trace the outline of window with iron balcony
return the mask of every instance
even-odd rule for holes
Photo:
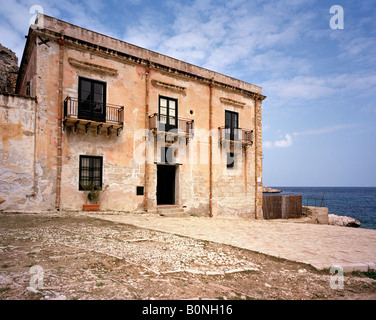
[[[73,124],[75,132],[79,124],[85,125],[85,133],[91,125],[97,127],[97,135],[102,127],[106,128],[108,135],[112,129],[116,129],[118,135],[124,124],[124,107],[108,104],[106,95],[107,85],[105,82],[79,77],[78,94],[78,98],[67,97],[64,102],[64,125]]]

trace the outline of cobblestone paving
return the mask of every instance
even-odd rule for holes
[[[376,230],[352,228],[280,221],[274,221],[243,219],[209,218],[201,217],[177,218],[166,218],[155,215],[115,214],[97,214],[93,217],[102,219],[175,234],[234,246],[294,261],[306,263],[320,270],[338,266],[342,267],[345,272],[352,271],[361,271],[376,270]]]

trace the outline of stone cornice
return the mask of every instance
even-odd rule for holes
[[[242,102],[236,101],[235,100],[224,97],[220,97],[220,101],[225,104],[228,104],[236,107],[240,107],[243,108],[246,104]]]
[[[172,84],[167,83],[153,79],[151,82],[153,85],[154,86],[164,88],[170,90],[179,92],[184,93],[185,93],[187,88],[185,87],[179,86]]]
[[[141,65],[145,67],[184,78],[195,80],[209,85],[212,84],[220,88],[241,93],[249,97],[257,98],[259,101],[263,101],[267,97],[256,92],[220,81],[197,74],[156,62],[144,57],[137,56],[97,44],[70,36],[63,34],[64,43],[65,43],[75,46],[81,47],[91,51],[101,53],[113,59],[119,59],[127,61],[129,63]],[[29,32],[39,35],[50,38],[57,41],[61,38],[61,33],[45,28],[43,29],[32,30]],[[231,79],[230,77],[224,76],[218,73],[218,77]],[[234,82],[248,84],[239,80],[233,79]],[[206,70],[212,74],[217,74],[217,73]],[[187,63],[176,60],[177,61],[185,64]],[[156,53],[150,52],[152,54],[158,54]],[[192,65],[192,67],[199,68],[197,67]]]
[[[83,61],[77,60],[73,58],[68,58],[68,62],[73,66],[78,68],[87,69],[94,71],[102,72],[108,74],[113,75],[113,76],[118,74],[118,70],[111,68]]]

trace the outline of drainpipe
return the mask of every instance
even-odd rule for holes
[[[36,153],[37,149],[37,136],[36,138],[37,132],[37,123],[38,105],[38,101],[36,96],[34,100],[35,105],[34,110],[34,123],[33,136],[34,134],[33,143],[33,182],[32,193],[25,196],[30,197],[35,197],[37,193],[37,168],[36,170],[37,157]]]
[[[247,176],[248,172],[247,167],[247,163],[248,159],[247,154],[248,148],[246,147],[244,147],[244,178],[245,182],[244,180],[245,186],[245,193],[247,193],[247,188],[248,190],[247,186],[248,182]]]
[[[38,124],[37,120],[38,114],[38,98],[36,94],[36,90],[34,90],[31,94],[35,96],[34,103],[35,104],[34,109],[34,127],[33,132],[34,136],[33,143],[33,185],[32,190],[33,190],[31,194],[27,195],[29,197],[36,197],[37,193],[37,167],[36,169],[37,163],[37,140]],[[37,67],[37,56],[35,53],[34,58],[34,63],[36,69]],[[36,83],[34,83],[34,88],[36,87]]]
[[[38,114],[38,101],[36,96],[35,100],[35,104],[34,123],[34,160],[34,175],[33,188],[33,192],[32,196],[34,196],[35,197],[37,193],[37,171],[36,167],[37,159],[37,153],[36,155],[37,149],[37,140],[38,124],[37,120]]]
[[[61,198],[61,183],[62,161],[62,121],[63,99],[63,70],[64,48],[64,32],[63,29],[60,33],[60,39],[58,40],[59,46],[59,71],[58,94],[58,125],[57,148],[57,170],[56,193],[56,201],[55,208],[58,212],[60,210]]]
[[[256,95],[254,98],[254,131],[255,151],[255,218],[257,221],[258,217],[258,204],[257,206],[258,200],[258,142],[257,138],[258,134],[257,125],[257,102],[258,98]]]
[[[148,213],[148,165],[147,163],[148,159],[147,155],[148,141],[149,118],[149,89],[150,67],[150,63],[151,62],[147,61],[147,66],[145,69],[145,130],[146,134],[145,139],[145,163],[144,184],[144,211]]]
[[[210,187],[209,194],[209,211],[210,217],[213,217],[213,203],[212,205],[213,199],[213,184],[212,159],[213,156],[212,151],[212,145],[213,147],[212,140],[212,121],[213,109],[212,103],[213,97],[213,79],[211,79],[210,83],[210,87],[209,108],[209,189]]]

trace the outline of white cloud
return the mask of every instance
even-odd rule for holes
[[[166,5],[169,10],[163,22],[156,16],[153,20],[146,7],[140,15],[144,18],[133,25],[128,25],[125,33],[124,40],[210,69],[237,77],[261,70],[268,72],[281,73],[292,68],[296,68],[301,72],[306,73],[309,68],[309,64],[306,59],[291,57],[279,48],[287,48],[296,41],[304,37],[304,32],[310,28],[310,23],[316,15],[306,8],[307,1],[273,1],[273,3],[259,3],[242,0],[222,1],[204,0],[185,2],[167,1]]]
[[[280,148],[284,148],[292,146],[293,142],[292,143],[292,138],[290,134],[286,134],[284,139],[275,141],[274,144],[275,146]]]
[[[284,148],[291,147],[293,144],[292,137],[290,134],[286,134],[284,137],[284,139],[278,140],[274,142],[268,141],[264,141],[263,144],[264,148],[273,148],[271,147]]]
[[[89,2],[77,2],[73,0],[59,1],[53,1],[41,0],[36,3],[34,0],[2,0],[1,4],[0,21],[0,43],[7,47],[16,53],[20,63],[22,57],[25,41],[25,37],[28,33],[30,21],[36,13],[29,10],[35,5],[42,7],[44,14],[56,17],[89,29],[111,36],[116,36],[113,32],[95,18],[99,15],[104,8],[105,3],[100,0],[94,0]]]
[[[291,134],[288,133],[284,135],[283,139],[280,139],[273,142],[269,141],[264,141],[263,144],[264,148],[271,148],[275,147],[280,148],[285,148],[293,146],[293,138],[300,136],[318,135],[329,134],[337,131],[356,128],[357,127],[361,127],[362,125],[358,123],[353,123],[351,124],[341,124],[329,126],[321,128],[313,129],[299,132],[295,132]]]
[[[264,94],[268,97],[267,104],[274,108],[279,107],[287,107],[295,105],[301,106],[304,102],[324,99],[334,99],[346,96],[352,91],[353,98],[358,97],[374,96],[376,85],[376,76],[372,70],[361,70],[355,73],[347,73],[332,75],[325,74],[320,76],[312,76],[304,75],[291,78],[281,78],[277,77],[273,79],[265,81],[259,84],[264,88]]]
[[[352,129],[356,127],[360,127],[361,125],[362,124],[354,123],[352,124],[342,124],[329,126],[321,128],[314,129],[300,132],[296,132],[295,131],[294,136],[313,135],[319,135],[332,133],[341,130]]]

